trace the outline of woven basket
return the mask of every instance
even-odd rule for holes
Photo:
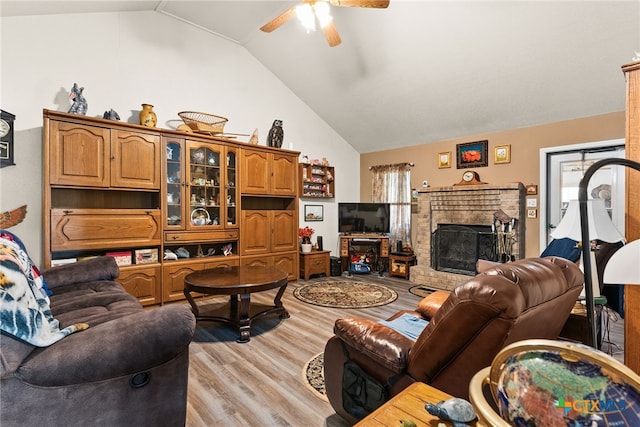
[[[223,133],[225,124],[227,123],[228,119],[224,117],[206,113],[187,111],[177,113],[181,119],[193,130],[197,132],[218,133]]]

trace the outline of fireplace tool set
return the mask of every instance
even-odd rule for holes
[[[496,237],[496,254],[499,262],[506,263],[504,262],[515,261],[515,257],[513,254],[513,246],[515,243],[515,218],[510,217],[500,209],[494,213],[494,222],[492,225],[492,231]]]

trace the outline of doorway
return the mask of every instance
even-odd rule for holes
[[[544,148],[540,150],[540,252],[544,250],[552,239],[550,234],[560,221],[570,200],[577,200],[579,183],[586,170],[596,161],[607,158],[625,158],[625,139],[616,139],[590,143]],[[616,228],[624,235],[625,231],[625,195],[624,168],[619,168],[614,165],[599,169],[589,182],[588,193],[590,198],[597,193],[601,198],[605,198],[607,209]]]

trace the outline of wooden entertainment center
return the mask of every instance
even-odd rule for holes
[[[184,298],[184,277],[194,271],[221,266],[255,265],[274,266],[288,273],[289,280],[296,280],[299,274],[298,209],[298,152],[243,143],[227,138],[148,127],[118,121],[43,110],[43,136],[44,184],[43,199],[44,267],[99,255],[113,255],[120,266],[119,282],[145,305],[155,305]]]

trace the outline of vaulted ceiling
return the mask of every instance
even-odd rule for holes
[[[362,153],[542,124],[625,110],[625,82],[620,66],[630,62],[640,47],[640,1],[423,1],[391,0],[388,9],[332,7],[331,12],[343,42],[330,49],[320,30],[308,34],[294,18],[270,34],[259,31],[260,27],[296,2],[292,1],[191,1],[176,0],[154,1],[17,1],[1,0],[0,7],[1,16],[70,13],[153,10],[197,26],[243,46],[270,70],[357,150]]]

